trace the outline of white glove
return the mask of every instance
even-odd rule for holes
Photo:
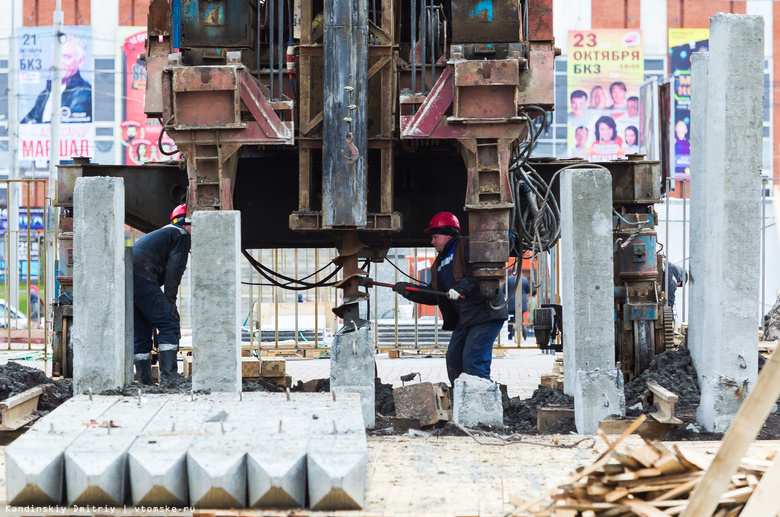
[[[460,292],[459,292],[453,288],[447,292],[447,296],[449,299],[454,301],[459,299],[462,296]]]

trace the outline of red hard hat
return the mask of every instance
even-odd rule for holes
[[[176,207],[171,214],[171,218],[170,219],[172,223],[179,222],[183,222],[190,223],[186,218],[186,204],[181,204]],[[178,220],[181,219],[181,221]]]
[[[430,233],[433,228],[448,226],[454,227],[460,232],[461,228],[459,222],[457,218],[454,214],[447,212],[439,212],[433,216],[430,222],[428,227],[423,231],[426,233]]]

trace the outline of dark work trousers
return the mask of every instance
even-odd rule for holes
[[[180,326],[179,321],[175,320],[171,313],[171,305],[159,286],[152,282],[142,278],[134,277],[134,354],[146,354],[151,353],[153,345],[153,328],[158,329],[158,344],[173,344],[178,345],[180,337]]]
[[[467,328],[458,323],[453,332],[449,343],[446,358],[447,370],[450,381],[454,386],[454,380],[462,373],[488,379],[490,378],[490,369],[492,358],[492,347],[505,321],[499,320],[475,325]]]

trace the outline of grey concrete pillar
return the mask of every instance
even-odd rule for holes
[[[192,218],[192,236],[191,259],[192,289],[193,365],[192,382],[194,390],[209,389],[216,392],[241,392],[241,360],[240,257],[241,236],[240,211],[196,211]]]
[[[610,369],[615,367],[614,332],[614,283],[613,276],[611,175],[604,169],[577,169],[564,172],[561,177],[561,253],[570,266],[562,268],[562,298],[565,315],[563,319],[564,351],[564,387],[567,394],[574,395],[576,372],[580,370]]]
[[[698,369],[703,396],[696,416],[699,422],[709,431],[726,431],[739,407],[757,378],[757,341],[760,256],[760,180],[762,144],[764,22],[762,17],[719,13],[711,17],[706,100],[705,166],[694,180],[705,184],[691,195],[692,220],[696,222],[700,249],[692,248],[693,263],[706,265],[695,282],[707,284],[690,311],[701,315],[689,332],[698,349]],[[704,198],[693,195],[706,191]]]
[[[712,194],[707,188],[707,161],[709,157],[705,140],[707,133],[708,52],[698,52],[691,55],[691,173],[690,196],[691,203],[690,224],[690,256],[689,265],[691,276],[697,280],[689,284],[690,301],[688,315],[688,347],[701,385],[702,379],[701,374],[704,370],[702,364],[704,352],[708,346],[703,342],[704,311],[700,309],[709,295],[705,290],[722,289],[716,283],[698,280],[712,277],[712,273],[709,269],[714,258],[710,259],[714,250],[706,251],[705,246],[714,244],[714,239],[705,239],[707,220],[711,215],[705,212],[708,196]]]
[[[133,362],[134,356],[134,304],[133,269],[133,258],[132,245],[125,247],[125,346],[125,385],[131,385],[134,381],[134,366]]]
[[[375,350],[368,326],[354,331],[344,332],[336,335],[331,350],[331,377],[330,390],[336,392],[356,392],[361,394],[364,422],[366,428],[373,428],[375,424]]]
[[[125,194],[123,180],[119,178],[93,177],[77,179],[74,194],[74,286],[73,371],[74,393],[82,393],[91,388],[95,393],[125,384],[127,368],[126,363],[127,359],[125,325],[125,256],[124,233]]]

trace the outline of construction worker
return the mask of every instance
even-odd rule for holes
[[[412,302],[430,305],[438,305],[443,317],[443,330],[453,330],[446,356],[448,374],[451,384],[463,373],[489,379],[492,356],[492,346],[508,316],[508,308],[493,309],[503,304],[503,295],[499,292],[493,300],[487,300],[480,295],[479,281],[472,275],[472,265],[468,260],[468,238],[460,236],[460,225],[456,216],[448,212],[441,212],[434,215],[425,231],[431,235],[431,242],[438,254],[431,268],[431,286],[425,286],[401,282],[395,284],[394,290]],[[420,288],[420,291],[408,291],[408,287]],[[446,294],[435,294],[425,291],[438,291]]]
[[[134,363],[140,384],[152,384],[151,365],[154,328],[158,333],[158,354],[161,384],[166,384],[178,378],[177,354],[180,336],[180,319],[176,304],[178,288],[187,263],[191,242],[191,222],[186,216],[186,204],[176,206],[171,215],[171,224],[148,234],[137,241],[133,247],[134,291]]]

